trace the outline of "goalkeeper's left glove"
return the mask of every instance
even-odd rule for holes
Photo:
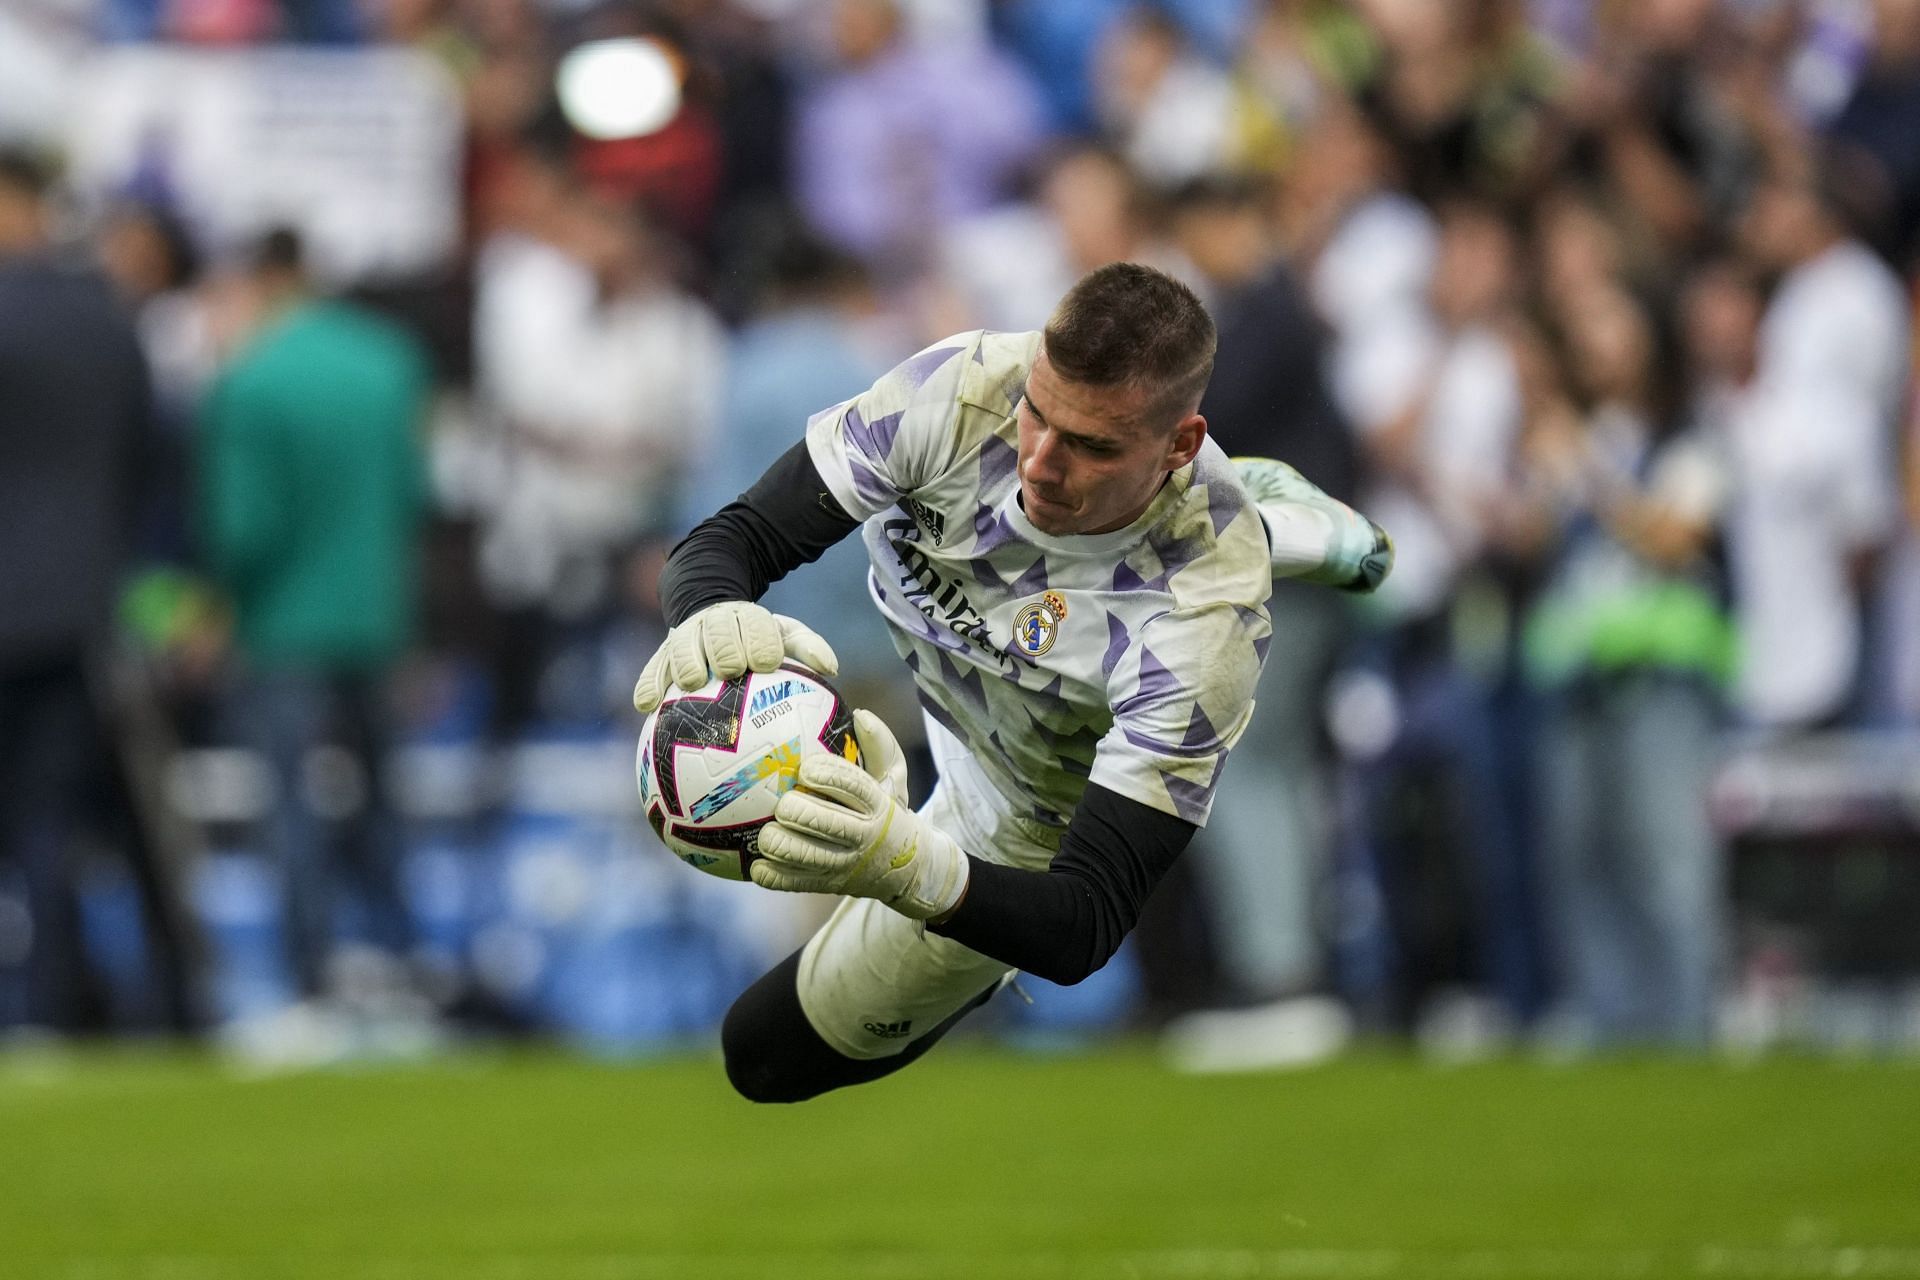
[[[828,753],[812,753],[801,759],[796,787],[781,797],[759,840],[760,857],[751,865],[751,878],[763,887],[784,891],[834,893],[875,899],[908,917],[925,920],[947,915],[962,901],[968,882],[968,859],[958,844],[908,808],[905,756],[885,722],[869,711],[853,712],[861,759],[859,765]]]

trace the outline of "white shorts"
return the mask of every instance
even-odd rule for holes
[[[896,1055],[1012,971],[1010,966],[927,930],[923,922],[906,917],[871,899],[846,898],[802,950],[797,978],[798,999],[810,1023],[829,1045],[851,1058],[872,1059]],[[1043,870],[1057,851],[1059,832],[1005,814],[1006,802],[981,794],[985,781],[965,765],[964,753],[945,731],[930,723],[930,741],[942,776],[919,816],[959,841],[963,848],[983,860]]]

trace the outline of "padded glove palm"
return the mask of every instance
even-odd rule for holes
[[[860,765],[825,753],[810,754],[801,760],[796,788],[781,797],[759,840],[760,856],[749,872],[762,887],[786,891],[832,893],[875,899],[904,915],[921,920],[943,916],[957,906],[966,890],[969,862],[957,842],[924,821],[908,807],[904,755],[889,728],[872,712],[855,710],[855,730],[861,749]]]

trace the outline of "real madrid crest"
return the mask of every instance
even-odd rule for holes
[[[1065,598],[1059,592],[1049,591],[1044,593],[1040,601],[1023,607],[1015,616],[1013,631],[1013,644],[1021,652],[1030,657],[1038,657],[1046,653],[1053,644],[1059,628],[1068,613]]]

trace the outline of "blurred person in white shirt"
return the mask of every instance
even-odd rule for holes
[[[1306,280],[1315,306],[1334,332],[1328,371],[1344,412],[1355,422],[1384,418],[1406,394],[1404,372],[1428,343],[1431,329],[1427,293],[1438,248],[1438,230],[1431,212],[1399,188],[1392,151],[1376,127],[1356,107],[1335,104],[1322,114],[1304,145],[1290,180],[1280,188],[1279,215],[1292,257],[1307,265]]]
[[[512,664],[509,722],[531,714],[530,689],[562,630],[618,614],[629,557],[644,539],[669,527],[681,475],[713,432],[725,366],[725,335],[713,312],[672,280],[668,245],[634,211],[590,196],[548,163],[525,157],[514,217],[482,245],[477,266],[474,338],[478,395],[496,450],[481,510],[480,572],[492,601],[529,624],[525,661]]]
[[[1178,22],[1160,10],[1142,4],[1106,31],[1096,52],[1093,79],[1093,101],[1104,134],[1147,182],[1167,189],[1224,168],[1236,153],[1234,87],[1228,74],[1196,51]]]
[[[1744,660],[1739,690],[1739,706],[1753,725],[1784,729],[1818,727],[1846,719],[1861,695],[1864,605],[1876,558],[1897,532],[1896,425],[1907,387],[1909,322],[1904,290],[1886,264],[1850,234],[1830,174],[1775,174],[1757,190],[1741,227],[1745,249],[1762,270],[1781,274],[1758,326],[1753,379],[1732,408],[1730,444],[1737,482],[1729,536]]]
[[[1121,156],[1098,144],[1078,143],[1054,152],[1038,165],[1032,198],[1012,201],[956,224],[941,236],[936,266],[922,291],[923,331],[932,336],[979,326],[1013,333],[1042,326],[1060,296],[1086,272],[1115,261],[1138,261],[1164,269],[1183,279],[1191,279],[1191,268],[1155,231],[1140,180]]]

